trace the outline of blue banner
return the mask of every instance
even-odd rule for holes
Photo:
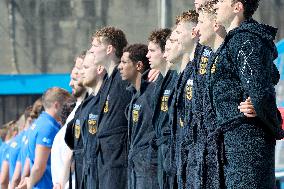
[[[25,75],[0,75],[0,95],[16,95],[37,94],[41,94],[47,90],[48,88],[55,87],[60,87],[65,89],[71,92],[71,88],[69,86],[70,78],[70,74],[29,74]]]

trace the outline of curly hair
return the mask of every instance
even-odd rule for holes
[[[244,8],[244,15],[245,19],[251,18],[253,14],[254,14],[257,9],[259,5],[259,1],[261,0],[232,0],[232,4],[239,2],[241,2],[243,4]]]
[[[182,14],[176,17],[176,25],[177,25],[181,22],[192,22],[197,24],[198,20],[198,13],[194,10],[189,10],[182,13]]]
[[[161,29],[153,31],[150,35],[148,39],[148,41],[158,44],[162,51],[163,53],[165,49],[165,47],[166,41],[169,35],[170,37],[171,33],[171,29],[167,28],[163,29]]]
[[[115,55],[120,59],[123,53],[123,48],[127,46],[127,42],[128,43],[125,35],[123,31],[117,28],[113,27],[105,27],[95,32],[95,34],[93,34],[92,39],[97,38],[102,38],[103,41],[100,42],[105,42],[113,46],[116,50]]]
[[[147,45],[143,44],[133,44],[128,46],[123,49],[123,52],[128,52],[129,54],[129,58],[132,62],[137,63],[139,61],[141,61],[143,63],[144,71],[145,71],[150,68],[149,61],[147,57],[146,56],[148,52],[148,50]]]
[[[212,15],[216,16],[216,8],[213,6],[219,1],[217,0],[210,0],[212,1],[207,1],[206,3],[201,5],[198,10],[198,12],[202,12]]]

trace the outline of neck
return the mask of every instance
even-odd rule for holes
[[[235,16],[231,23],[228,24],[228,27],[226,27],[226,31],[227,33],[232,30],[240,26],[240,25],[244,20],[244,18],[242,17]]]
[[[180,57],[176,59],[176,60],[171,63],[171,68],[172,70],[176,70],[178,74],[181,72],[182,58],[183,58],[181,55]]]
[[[226,35],[225,33],[225,35],[221,35],[217,34],[213,43],[212,47],[214,52],[216,52],[216,50],[220,47],[223,42]]]
[[[184,55],[183,53],[182,63],[180,68],[180,72],[183,72],[186,67],[188,63],[191,59],[190,58],[190,54],[189,53],[185,53]]]
[[[100,89],[103,82],[103,78],[101,77],[99,77],[94,86],[92,86],[93,95],[96,96],[98,93]]]
[[[79,102],[79,103],[83,101],[85,97],[87,92],[86,91],[82,93],[81,96],[80,96],[76,98],[77,102]]]
[[[159,70],[163,77],[167,74],[169,68],[168,67],[166,61],[162,62],[158,68],[155,69]]]
[[[87,89],[88,96],[93,92],[91,87],[86,87]]]
[[[45,112],[47,113],[52,117],[58,122],[62,121],[61,120],[59,116],[58,117],[56,113],[51,107],[50,109],[46,109]]]
[[[108,74],[109,77],[113,72],[115,68],[118,64],[119,60],[118,58],[114,58],[110,60],[105,64],[103,65],[106,70]]]
[[[184,54],[182,58],[182,62],[180,72],[183,72],[189,62],[189,61],[193,61],[195,55],[195,51],[197,43],[194,43],[193,47],[192,48],[188,48],[185,52],[191,52],[189,53],[184,53]]]
[[[136,91],[139,91],[141,86],[141,83],[142,75],[139,71],[139,74],[138,72],[134,80],[132,81],[131,82],[134,87],[135,87]]]

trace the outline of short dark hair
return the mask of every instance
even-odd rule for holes
[[[128,52],[129,54],[129,58],[132,62],[137,63],[139,61],[141,61],[143,63],[144,71],[145,71],[150,68],[149,61],[147,57],[146,56],[148,52],[148,50],[147,45],[143,44],[133,44],[128,46],[123,49],[123,52]]]
[[[176,25],[177,25],[181,22],[191,22],[197,24],[198,20],[198,13],[194,10],[189,10],[182,13],[182,14],[177,16],[176,19]]]
[[[39,118],[38,117],[44,109],[42,99],[40,98],[36,100],[32,106],[32,110],[30,114],[30,117],[33,119]]]
[[[30,117],[32,110],[32,106],[28,106],[25,110],[24,113],[25,121]]]
[[[150,35],[148,39],[151,42],[158,44],[162,51],[163,53],[165,49],[165,47],[166,41],[169,35],[170,37],[171,33],[171,29],[167,28],[163,29],[161,29],[153,31]]]
[[[232,4],[239,2],[241,2],[243,4],[244,8],[244,15],[245,19],[247,19],[251,18],[253,14],[254,14],[257,9],[259,5],[259,1],[261,0],[232,0]]]
[[[104,41],[108,43],[113,46],[116,50],[116,52],[115,53],[118,58],[122,58],[121,57],[123,53],[123,48],[127,46],[127,40],[125,35],[123,31],[117,28],[113,27],[104,27],[96,32],[93,36],[92,38],[98,38],[102,37]]]
[[[76,61],[78,58],[83,59],[85,58],[87,51],[85,50],[83,51],[79,54],[79,55],[74,58],[74,64],[76,64]]]

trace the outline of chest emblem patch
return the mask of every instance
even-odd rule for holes
[[[104,106],[104,111],[103,109],[104,113],[107,113],[109,110],[109,96],[108,94],[107,99]]]
[[[98,115],[90,114],[89,113],[88,125],[88,129],[89,133],[93,135],[96,134],[97,130],[97,125]]]
[[[191,100],[192,99],[193,91],[193,80],[189,79],[187,82],[185,92],[186,98],[187,100]]]
[[[163,95],[161,99],[161,111],[166,112],[168,111],[168,103],[170,92],[170,90],[165,90]]]
[[[141,105],[134,104],[133,107],[132,113],[132,117],[133,123],[137,123],[139,120],[139,112],[141,108]]]
[[[199,74],[203,75],[206,74],[206,69],[208,61],[208,58],[206,57],[202,57],[201,60],[200,65]]]
[[[75,123],[74,132],[76,140],[77,139],[80,137],[80,127],[81,129],[80,124],[80,120],[77,119]]]

